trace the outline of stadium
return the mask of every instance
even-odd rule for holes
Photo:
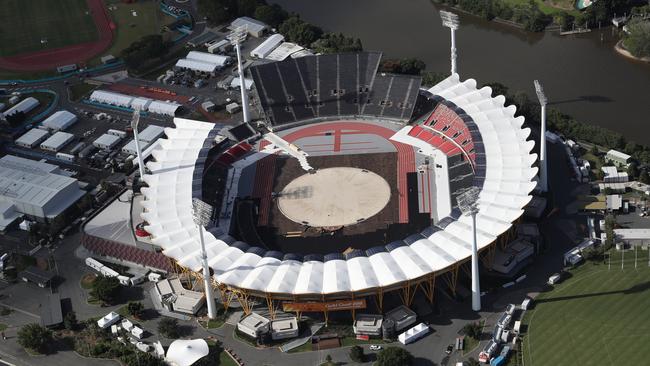
[[[193,220],[193,199],[198,198],[214,207],[213,218],[203,234],[214,284],[220,291],[225,304],[236,298],[247,314],[255,303],[267,303],[271,315],[282,302],[326,302],[342,300],[370,299],[382,312],[384,293],[395,292],[407,307],[420,292],[433,302],[437,278],[454,291],[460,268],[470,259],[473,236],[471,217],[462,215],[455,197],[474,186],[480,189],[476,236],[480,255],[487,261],[495,246],[508,240],[514,223],[521,217],[536,185],[534,143],[522,117],[515,117],[515,106],[505,106],[504,96],[493,97],[490,87],[478,89],[475,79],[461,81],[456,73],[426,91],[419,77],[378,72],[382,53],[366,52],[310,56],[251,66],[255,88],[252,102],[262,118],[253,125],[243,124],[227,129],[220,125],[177,118],[147,166],[146,187],[142,187],[145,228],[164,255],[172,259],[177,270],[201,275],[201,252],[199,232]]]

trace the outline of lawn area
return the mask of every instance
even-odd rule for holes
[[[74,85],[72,85],[68,88],[69,92],[70,99],[74,101],[78,101],[87,94],[88,94],[98,86],[82,82]]]
[[[135,3],[124,3],[120,0],[106,0],[105,2],[109,13],[117,27],[116,33],[111,47],[103,54],[111,54],[118,58],[121,51],[126,48],[135,41],[146,35],[155,34],[160,34],[161,30],[164,25],[172,22],[174,18],[167,16],[160,10],[158,2],[153,0],[141,0]],[[135,17],[133,12],[138,15]]]
[[[0,323],[0,331],[3,331],[7,329],[9,327],[6,324]]]
[[[96,40],[98,36],[97,28],[90,14],[85,0],[3,0],[0,9],[0,55],[9,56],[51,48],[56,48]],[[41,40],[48,40],[42,44]]]
[[[540,0],[535,0],[538,5],[540,10],[546,14],[551,14],[556,13],[563,10],[575,16],[578,14],[578,10],[576,10],[574,6],[575,0],[550,0],[546,1]],[[524,5],[528,4],[529,0],[504,0],[504,2],[513,5]]]
[[[556,286],[554,290],[540,294],[536,300],[534,309],[526,314],[524,321],[527,331],[523,341],[524,361],[526,365],[645,365],[650,357],[650,312],[650,268],[648,264],[648,251],[639,249],[636,270],[634,251],[626,251],[623,262],[621,252],[611,251],[611,271],[606,263],[586,263],[571,271],[572,277]]]

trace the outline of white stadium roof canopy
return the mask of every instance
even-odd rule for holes
[[[472,240],[471,217],[461,216],[444,227],[423,231],[405,245],[395,247],[388,245],[381,251],[348,259],[336,259],[327,261],[279,259],[258,254],[254,251],[245,252],[229,243],[233,240],[226,235],[220,235],[218,229],[206,231],[205,240],[210,265],[219,283],[256,292],[297,295],[323,295],[348,292],[370,291],[377,288],[393,286],[443,270],[470,257]],[[489,87],[477,89],[475,80],[460,81],[455,73],[428,91],[434,95],[438,95],[462,109],[472,118],[480,133],[485,147],[485,179],[481,189],[477,219],[479,250],[491,244],[523,214],[525,205],[531,200],[530,193],[536,185],[533,179],[538,169],[531,166],[537,157],[532,152],[534,141],[527,141],[531,129],[522,128],[524,117],[515,117],[514,106],[504,106],[505,98],[501,96],[493,98]],[[143,202],[146,211],[140,215],[150,224],[145,229],[152,234],[153,243],[162,247],[164,254],[175,259],[179,264],[193,270],[200,270],[200,253],[199,234],[192,220],[192,186],[201,184],[201,174],[194,174],[195,161],[205,158],[205,140],[215,128],[213,124],[177,118],[174,129],[166,129],[167,137],[153,153],[156,161],[146,164],[152,174],[143,177],[149,186],[141,189],[146,198]]]

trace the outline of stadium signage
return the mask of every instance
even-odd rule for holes
[[[283,311],[288,312],[314,312],[335,311],[339,311],[357,309],[366,309],[366,299],[360,299],[356,300],[343,300],[327,302],[283,302]]]

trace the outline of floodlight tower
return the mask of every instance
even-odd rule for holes
[[[236,50],[237,55],[238,69],[240,81],[241,97],[243,116],[244,122],[250,122],[250,116],[248,102],[248,97],[245,85],[244,72],[242,64],[240,45],[246,38],[247,34],[247,30],[246,27],[238,27],[231,32],[228,37],[229,40]]]
[[[140,181],[143,181],[144,176],[145,172],[144,169],[144,165],[140,143],[138,135],[138,126],[140,118],[140,108],[135,106],[131,122],[131,126],[133,130],[136,150],[138,162],[138,166],[140,175]]]
[[[471,215],[472,219],[472,256],[471,261],[472,271],[472,309],[475,311],[480,311],[481,307],[478,257],[477,239],[476,228],[476,216],[479,210],[478,207],[478,197],[481,190],[477,187],[471,187],[464,192],[457,196],[458,207],[464,215]]]
[[[193,198],[192,203],[192,211],[193,219],[198,228],[201,248],[201,260],[203,269],[204,285],[206,299],[208,311],[208,316],[211,320],[216,318],[216,306],[211,282],[211,278],[205,246],[203,231],[205,226],[211,221],[213,212],[213,207],[205,202],[197,198]]]
[[[539,185],[541,191],[546,192],[548,189],[547,166],[546,151],[546,140],[545,136],[546,130],[546,113],[547,97],[546,97],[542,86],[538,80],[534,80],[535,89],[540,104],[541,110],[541,120],[540,143],[540,178]]]
[[[449,28],[451,33],[451,75],[457,73],[457,54],[455,36],[455,32],[459,27],[459,19],[458,15],[451,12],[446,11],[442,10],[440,14],[442,21],[442,25]]]

